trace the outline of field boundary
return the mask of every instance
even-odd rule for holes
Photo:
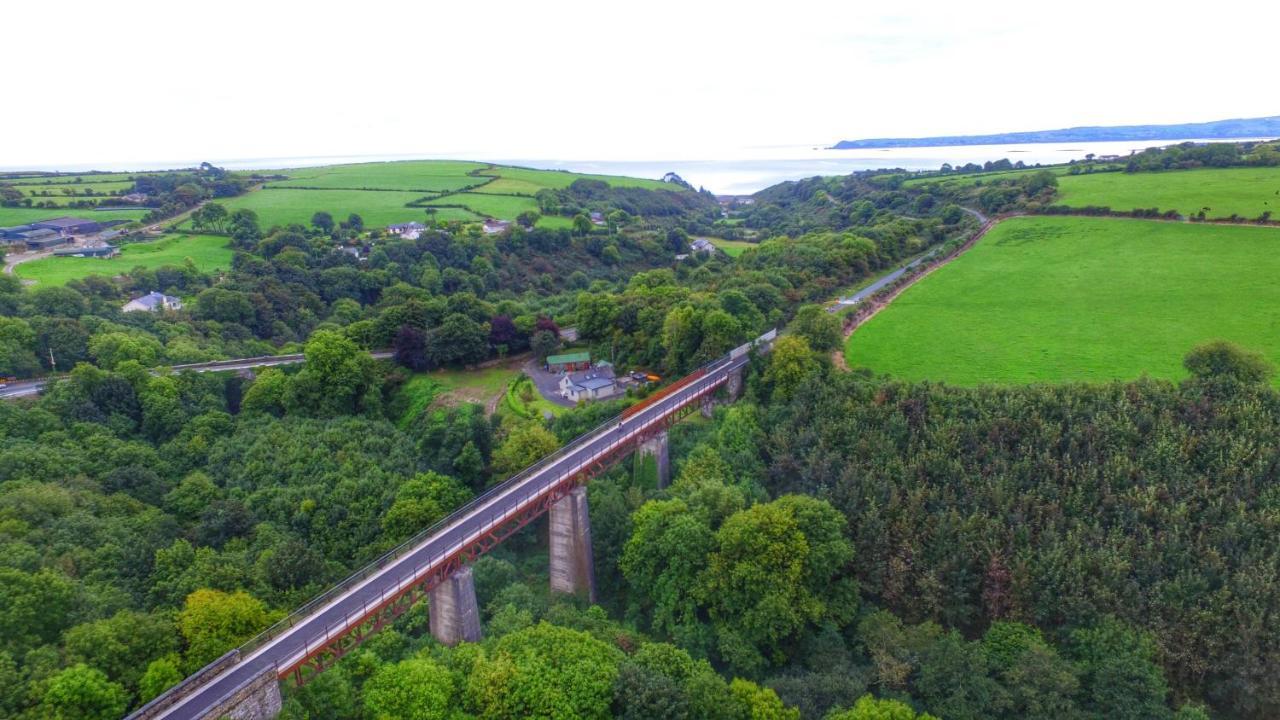
[[[842,328],[842,341],[839,347],[832,352],[832,363],[839,369],[846,372],[850,370],[844,355],[846,343],[856,330],[876,315],[909,288],[941,267],[949,263],[971,248],[993,228],[1005,219],[1024,215],[1024,213],[1008,213],[992,218],[985,223],[968,239],[949,253],[921,265],[916,272],[903,275],[894,283],[867,299],[852,312],[845,316]]]

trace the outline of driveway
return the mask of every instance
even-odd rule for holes
[[[534,358],[525,363],[523,370],[532,380],[539,393],[544,399],[561,406],[569,408],[576,407],[576,403],[562,396],[559,389],[560,373],[551,373],[544,370],[543,365]]]

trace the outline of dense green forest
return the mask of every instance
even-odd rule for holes
[[[672,429],[675,482],[659,490],[646,465],[624,462],[589,486],[599,605],[548,593],[545,521],[534,524],[474,564],[485,641],[447,649],[432,640],[420,606],[303,688],[286,688],[284,718],[317,719],[581,717],[870,720],[874,718],[1268,718],[1280,710],[1280,691],[1273,680],[1276,550],[1270,535],[1280,399],[1266,382],[1270,369],[1234,347],[1207,347],[1188,356],[1189,381],[960,389],[836,371],[828,359],[841,340],[839,319],[814,304],[931,247],[962,240],[978,223],[958,206],[997,188],[985,210],[1025,208],[1053,197],[1051,172],[958,192],[877,172],[780,184],[737,211],[761,241],[739,257],[689,252],[689,236],[711,220],[697,194],[682,213],[634,188],[616,192],[587,182],[539,196],[546,209],[605,212],[605,226],[481,233],[473,226],[443,224],[410,241],[366,229],[358,217],[263,229],[251,213],[200,209],[201,231],[225,233],[238,252],[232,270],[217,276],[173,267],[32,290],[0,277],[0,374],[40,375],[52,356],[71,375],[34,399],[0,405],[0,717],[116,719],[506,476],[615,413],[629,400],[580,407],[550,420],[471,405],[436,405],[406,417],[397,394],[411,372],[556,347],[558,328],[572,326],[597,356],[675,376],[774,326],[789,328],[769,355],[753,358],[743,399]],[[302,349],[306,363],[253,375],[168,373],[169,363]],[[120,313],[124,298],[154,288],[191,298],[178,313]],[[372,360],[367,349],[393,347],[396,362]]]

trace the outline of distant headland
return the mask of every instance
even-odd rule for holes
[[[1050,130],[974,135],[940,136],[913,138],[878,138],[840,141],[830,149],[867,149],[1004,144],[1162,140],[1268,138],[1280,137],[1280,115],[1247,119],[1232,119],[1208,122],[1157,125],[1087,126]]]

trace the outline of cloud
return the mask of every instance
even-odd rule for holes
[[[8,167],[323,155],[406,154],[579,159],[647,159],[717,157],[746,146],[825,144],[842,138],[1002,131],[1085,124],[1188,121],[1276,113],[1262,78],[1271,65],[1269,31],[1280,14],[1273,6],[1229,1],[1188,14],[1173,4],[1154,11],[1113,2],[1047,6],[1023,2],[916,2],[907,11],[862,3],[522,2],[226,2],[198,5],[143,1],[110,4],[72,0],[61,3],[19,3],[6,9],[7,102],[0,141],[0,164]]]

